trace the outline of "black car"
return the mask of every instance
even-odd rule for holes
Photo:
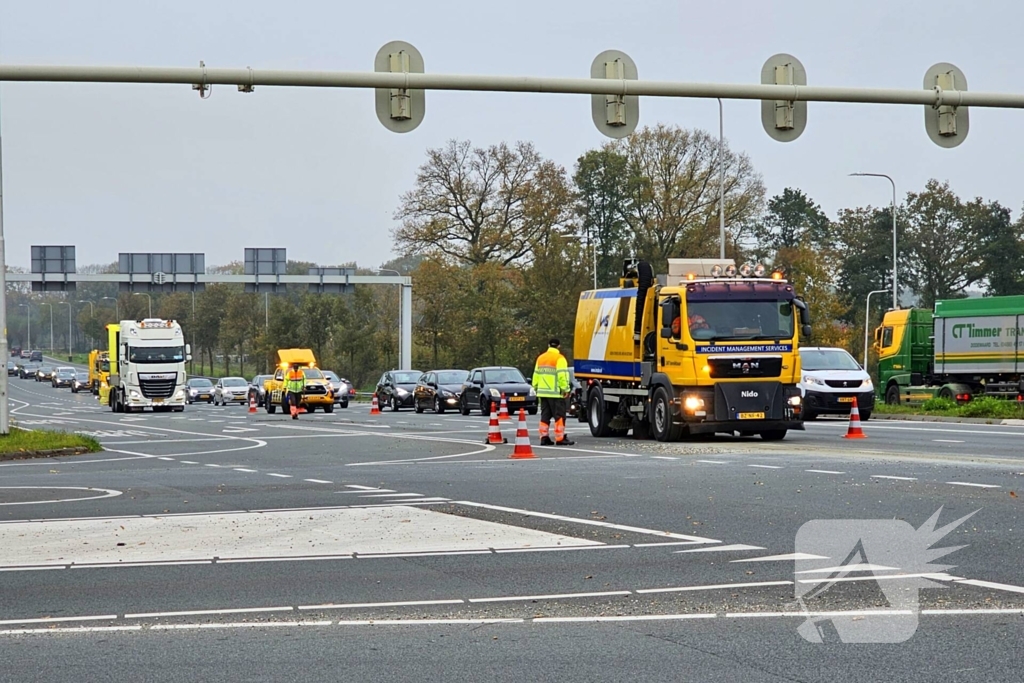
[[[414,390],[414,410],[419,413],[428,408],[439,414],[448,409],[454,410],[458,407],[463,385],[469,379],[470,373],[465,370],[433,370],[423,374]]]
[[[20,379],[36,379],[40,364],[32,361],[24,361],[18,365],[18,375]]]
[[[376,392],[378,402],[381,407],[390,406],[393,411],[397,411],[403,408],[412,408],[414,404],[414,393],[415,387],[422,373],[417,370],[394,370],[383,373],[377,385]]]
[[[212,381],[206,378],[198,377],[194,377],[187,380],[186,387],[187,385],[186,402],[190,404],[200,401],[204,401],[209,404],[213,402],[214,388]]]
[[[18,363],[9,359],[7,362],[7,372],[8,376],[18,375]]]
[[[71,391],[76,394],[80,391],[91,391],[91,382],[88,371],[78,370],[76,373],[71,385]]]
[[[38,367],[35,378],[37,382],[46,381],[50,381],[55,370],[52,366],[47,366],[43,365]]]
[[[255,392],[257,407],[263,407],[265,394],[265,384],[266,380],[273,378],[273,375],[267,374],[255,375],[250,382],[250,390]]]
[[[478,408],[482,415],[489,415],[492,404],[498,408],[502,396],[506,396],[506,401],[510,415],[523,407],[532,415],[538,411],[538,399],[534,389],[517,368],[505,366],[491,366],[472,370],[468,381],[463,384],[460,400],[460,410],[463,415],[469,415],[472,409]]]
[[[42,351],[38,350],[32,350],[29,355],[29,360],[33,362],[37,362],[42,363],[43,359]]]
[[[74,381],[76,374],[76,369],[69,367],[59,367],[51,373],[51,383],[54,388],[67,387],[71,387]]]

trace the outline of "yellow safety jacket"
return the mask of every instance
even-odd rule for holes
[[[285,384],[287,391],[294,393],[302,393],[305,383],[305,378],[304,373],[300,370],[294,370],[286,373],[286,382]]]
[[[532,385],[540,398],[562,398],[569,390],[570,386],[567,362],[564,356],[556,348],[552,347],[538,357],[532,379]]]

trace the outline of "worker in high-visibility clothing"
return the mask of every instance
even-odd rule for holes
[[[292,419],[298,420],[299,409],[301,405],[302,396],[305,383],[305,376],[301,368],[297,365],[292,365],[285,375],[285,400],[289,408]]]
[[[541,403],[541,419],[539,430],[541,437],[540,446],[558,445],[570,446],[575,443],[566,436],[565,431],[566,400],[571,390],[567,361],[559,350],[560,343],[558,339],[552,338],[549,342],[549,348],[538,357],[532,379],[532,384]],[[555,423],[554,431],[555,437],[554,442],[550,437],[550,423],[554,419]]]

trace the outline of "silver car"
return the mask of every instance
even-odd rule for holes
[[[322,373],[331,385],[335,403],[341,408],[347,408],[352,394],[354,394],[352,384],[332,371],[323,369]]]
[[[213,398],[214,405],[226,405],[230,403],[238,403],[247,404],[250,386],[246,379],[242,377],[226,377],[219,380],[214,387]]]

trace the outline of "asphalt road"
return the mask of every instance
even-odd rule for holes
[[[104,454],[0,464],[0,680],[468,680],[1021,681],[1016,652],[1024,634],[1023,520],[1024,427],[878,421],[865,422],[866,440],[844,440],[845,421],[819,420],[781,442],[719,438],[675,444],[591,437],[585,425],[569,422],[576,447],[537,447],[536,418],[528,420],[536,459],[510,460],[511,445],[486,446],[487,418],[454,414],[369,413],[366,406],[292,419],[236,407],[190,406],[185,413],[114,415],[87,396],[11,378],[12,413],[22,427],[81,430],[102,440]],[[501,434],[513,443],[516,422],[503,422]]]

